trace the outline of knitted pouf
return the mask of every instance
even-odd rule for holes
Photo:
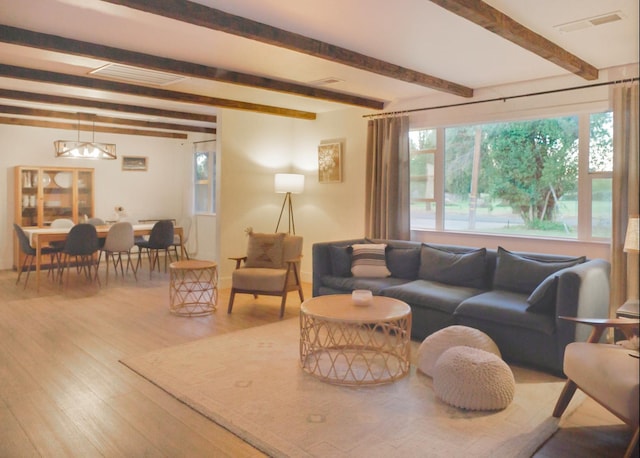
[[[445,402],[456,407],[471,410],[498,410],[506,408],[513,399],[515,388],[515,382],[512,371],[504,361],[494,354],[480,349],[462,346],[457,346],[446,350],[439,358],[434,368],[433,385],[436,395]]]
[[[481,349],[492,353],[501,358],[501,354],[497,346],[489,336],[479,330],[469,327],[457,325],[453,325],[438,331],[425,338],[418,349],[417,358],[417,366],[420,371],[429,376],[433,376],[433,369],[438,359],[443,352],[452,347],[457,346],[466,346]]]

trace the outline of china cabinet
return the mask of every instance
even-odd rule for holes
[[[14,221],[24,227],[48,227],[54,219],[65,218],[70,219],[77,223],[94,215],[94,168],[43,167],[17,166],[14,173],[15,191],[15,197],[14,206],[15,210]],[[14,239],[14,267],[19,266],[23,259],[15,236]]]

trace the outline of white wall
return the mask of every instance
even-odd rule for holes
[[[95,216],[107,219],[112,216],[116,205],[123,206],[131,217],[143,218],[169,217],[178,219],[186,212],[190,188],[185,181],[189,173],[191,144],[185,140],[96,133],[96,140],[117,144],[118,159],[113,161],[102,160],[98,161],[54,158],[53,141],[61,139],[73,139],[78,135],[74,131],[32,127],[0,125],[0,168],[2,175],[0,190],[0,236],[0,269],[12,268],[13,258],[14,180],[14,165],[65,167],[89,167],[95,169]],[[121,159],[123,155],[148,156],[148,172],[121,171]],[[89,134],[83,131],[80,139],[86,139]]]
[[[273,183],[275,172],[301,173],[305,175],[305,191],[293,197],[296,234],[304,236],[302,274],[305,281],[311,278],[311,247],[313,242],[364,236],[364,191],[363,176],[365,164],[366,123],[360,110],[345,110],[319,116],[314,122],[227,110],[218,115],[220,181],[221,185],[218,216],[220,240],[220,285],[228,285],[234,264],[226,258],[245,254],[247,241],[244,230],[250,226],[257,232],[274,232],[284,196],[274,192]],[[319,184],[317,174],[317,147],[324,140],[343,141],[343,179],[341,183]]]

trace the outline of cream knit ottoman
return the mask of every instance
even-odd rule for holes
[[[466,346],[481,349],[492,353],[501,358],[501,354],[497,346],[489,336],[481,331],[470,327],[458,325],[453,325],[436,332],[425,338],[418,349],[417,358],[417,366],[420,371],[429,376],[433,376],[433,369],[438,359],[443,352],[452,347],[457,346]]]
[[[456,407],[471,410],[498,410],[506,408],[513,399],[515,388],[515,382],[512,371],[504,361],[494,354],[483,350],[464,346],[456,346],[445,351],[438,359],[433,371],[433,385],[436,395],[445,402]]]

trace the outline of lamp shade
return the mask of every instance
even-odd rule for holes
[[[638,216],[634,216],[629,218],[628,223],[624,246],[624,252],[639,253],[640,251],[640,246],[639,235],[640,229],[639,222],[640,218]]]
[[[279,173],[275,175],[274,185],[275,185],[275,193],[293,193],[295,194],[302,193],[304,189],[304,175],[300,174],[287,174]]]

